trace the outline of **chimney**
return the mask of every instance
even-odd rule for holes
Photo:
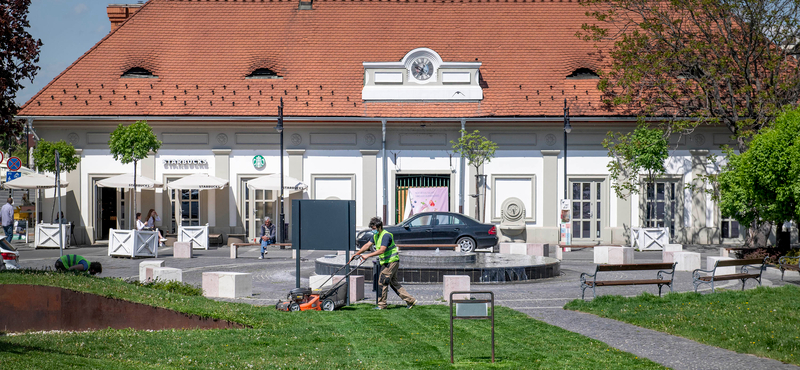
[[[111,31],[113,31],[127,19],[133,15],[143,5],[142,1],[137,4],[109,4],[107,7],[107,12],[111,25]]]

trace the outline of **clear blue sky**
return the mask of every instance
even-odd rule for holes
[[[26,79],[23,83],[24,88],[17,92],[16,101],[20,106],[33,96],[106,35],[110,30],[110,24],[106,11],[107,4],[137,3],[136,0],[121,1],[99,0],[33,0],[30,9],[28,17],[30,24],[29,33],[35,38],[42,39],[43,45],[40,51],[40,59],[38,64],[41,68],[32,83]]]

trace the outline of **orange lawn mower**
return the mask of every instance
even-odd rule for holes
[[[324,293],[313,293],[311,288],[296,288],[291,290],[287,296],[288,301],[280,301],[276,303],[276,309],[280,311],[305,311],[309,310],[326,311],[332,311],[338,308],[343,307],[346,303],[347,285],[347,277],[358,269],[367,260],[361,257],[361,262],[340,280]],[[346,264],[331,275],[321,286],[324,287],[332,278],[349,264]]]

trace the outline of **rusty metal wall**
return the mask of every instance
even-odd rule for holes
[[[0,330],[10,332],[59,330],[72,331],[81,331],[111,328],[116,329],[131,328],[140,330],[243,328],[237,323],[191,315],[161,308],[54,287],[23,285],[0,285]]]

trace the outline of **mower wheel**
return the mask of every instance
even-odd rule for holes
[[[300,307],[298,303],[296,302],[292,302],[289,307],[289,310],[292,311],[300,311]]]
[[[332,311],[335,309],[335,305],[333,301],[329,299],[327,299],[323,301],[322,306],[322,310],[325,311]]]

